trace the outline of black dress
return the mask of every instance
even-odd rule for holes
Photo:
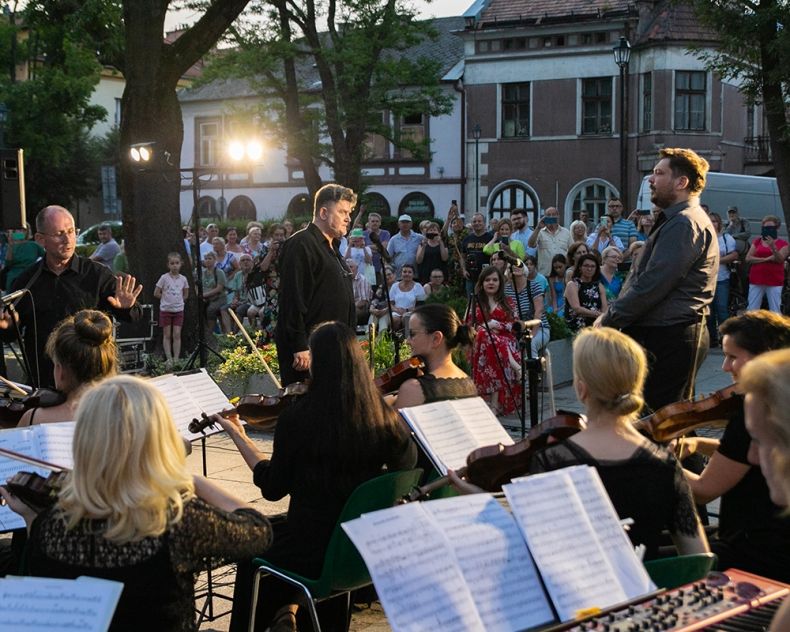
[[[718,568],[722,570],[733,567],[784,582],[790,582],[790,522],[787,517],[781,515],[782,509],[771,502],[769,489],[760,468],[751,465],[744,477],[730,490],[721,497],[718,536],[711,541],[711,550],[718,555]],[[722,455],[739,463],[749,465],[747,454],[751,440],[745,427],[743,410],[731,419],[724,432],[718,450]]]
[[[275,525],[274,545],[263,555],[270,562],[306,577],[317,578],[321,573],[324,556],[338,518],[348,498],[356,487],[382,473],[384,466],[390,471],[412,468],[416,462],[416,448],[405,428],[396,435],[369,446],[364,454],[359,454],[353,463],[341,464],[329,447],[318,442],[314,428],[322,425],[337,423],[318,402],[311,402],[308,395],[296,401],[280,415],[275,433],[271,460],[260,461],[253,470],[253,480],[267,500],[276,501],[290,494],[290,502],[286,521]],[[239,563],[230,630],[247,630],[251,592],[251,565]],[[282,583],[271,582],[262,588],[257,619],[263,629],[276,608],[291,599],[289,590],[284,590]],[[327,478],[324,465],[328,462],[336,466],[332,476]]]
[[[262,515],[251,509],[240,509],[232,513],[223,512],[198,499],[185,502],[182,519],[162,535],[123,544],[112,543],[103,537],[103,520],[82,520],[73,530],[68,530],[53,508],[39,515],[32,525],[26,556],[28,575],[61,578],[76,578],[83,575],[119,581],[125,585],[110,628],[110,632],[171,632],[196,630],[194,603],[194,581],[196,573],[204,567],[207,556],[232,560],[248,557],[269,547],[272,540],[271,525]]]
[[[632,456],[624,460],[598,460],[570,439],[548,447],[532,456],[529,466],[529,473],[538,473],[581,464],[595,467],[620,518],[632,518],[634,522],[628,533],[631,540],[635,545],[644,544],[646,548],[645,559],[656,558],[658,550],[661,530],[666,529],[671,533],[693,536],[697,533],[697,518],[689,485],[678,462],[672,454],[664,448],[647,443],[636,449]]]
[[[602,307],[600,284],[598,280],[590,282],[583,282],[578,277],[572,280],[578,285],[578,296],[580,307],[588,309],[596,309],[600,311]],[[594,323],[596,317],[592,316],[583,316],[575,312],[568,301],[566,301],[565,312],[565,318],[569,328],[574,332],[579,330]]]

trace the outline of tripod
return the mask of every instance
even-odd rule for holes
[[[519,412],[522,438],[526,437],[526,416],[527,378],[529,381],[529,398],[530,428],[534,427],[538,421],[538,401],[537,390],[539,375],[542,370],[541,358],[532,356],[532,327],[539,326],[542,322],[538,319],[529,321],[517,321],[515,329],[521,329],[520,333],[516,330],[521,356],[521,408]]]
[[[206,341],[205,332],[204,296],[203,287],[202,262],[200,255],[200,245],[198,241],[200,226],[198,209],[199,193],[199,182],[198,175],[193,172],[192,177],[193,209],[191,220],[194,238],[194,242],[191,246],[192,252],[192,258],[196,266],[196,290],[198,302],[198,337],[198,342],[196,347],[189,357],[185,365],[186,371],[194,368],[197,361],[199,360],[198,366],[202,368],[206,367],[209,351],[222,360],[222,356],[214,349],[209,346]]]

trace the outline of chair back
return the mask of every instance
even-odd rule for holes
[[[649,575],[657,587],[671,589],[704,578],[712,568],[717,558],[714,553],[700,553],[645,561],[644,565]]]
[[[356,488],[347,501],[341,513],[329,542],[319,583],[324,584],[322,588],[331,591],[349,591],[368,585],[371,581],[367,568],[359,553],[342,528],[341,524],[359,517],[363,514],[391,507],[417,485],[422,475],[421,468],[403,471],[387,473],[365,482]]]

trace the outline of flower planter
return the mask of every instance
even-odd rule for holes
[[[550,341],[547,346],[547,350],[551,355],[551,363],[553,383],[555,388],[572,382],[573,378],[572,343],[572,338]]]

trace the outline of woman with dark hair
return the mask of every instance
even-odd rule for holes
[[[83,393],[96,382],[117,373],[117,351],[113,336],[113,327],[110,318],[103,312],[96,310],[82,310],[60,322],[47,340],[45,351],[54,363],[54,379],[56,388],[66,395],[66,401],[56,406],[28,410],[20,420],[19,426],[28,426],[36,424],[69,421],[74,420],[77,406]]]
[[[418,301],[423,301],[425,298],[425,293],[421,285],[415,281],[415,269],[413,265],[409,264],[404,264],[401,269],[401,278],[399,282],[391,286],[389,291],[392,308],[393,330],[397,331],[406,326],[408,322],[409,316],[415,307]]]
[[[380,474],[385,466],[389,470],[411,468],[416,461],[416,449],[405,427],[375,387],[371,373],[353,330],[340,322],[327,322],[317,326],[309,340],[311,382],[308,392],[280,415],[275,433],[272,455],[268,458],[247,436],[237,417],[213,417],[228,433],[253,473],[253,480],[267,500],[277,500],[291,494],[287,520],[275,527],[275,544],[266,554],[266,559],[303,576],[317,578],[320,574],[326,549],[340,512],[352,491],[362,483]],[[295,629],[296,596],[276,581],[262,590],[263,599],[258,614],[262,627],[272,618]],[[247,563],[238,567],[231,630],[247,630],[252,580],[251,566]]]
[[[476,331],[472,360],[473,378],[480,396],[486,398],[496,415],[505,415],[513,412],[520,394],[518,381],[520,368],[517,342],[512,330],[515,317],[512,304],[505,295],[504,278],[502,274],[496,267],[488,266],[482,270],[475,288],[475,301],[472,324]]]
[[[444,303],[432,303],[417,307],[411,316],[408,342],[414,355],[421,357],[426,365],[426,373],[422,376],[407,380],[401,385],[394,403],[396,409],[424,404],[432,402],[478,396],[474,381],[453,362],[452,350],[458,346],[472,345],[473,336],[470,328],[462,323],[455,311]]]
[[[597,317],[607,309],[606,291],[604,286],[601,282],[600,262],[594,254],[587,254],[579,257],[573,269],[572,279],[567,285],[565,291],[566,304],[565,313],[566,322],[571,330],[575,332],[585,327],[592,325]]]

